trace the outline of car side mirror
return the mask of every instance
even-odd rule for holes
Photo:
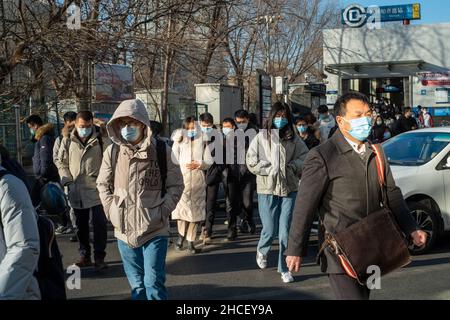
[[[446,169],[450,169],[450,157],[448,157],[446,162],[443,167]]]

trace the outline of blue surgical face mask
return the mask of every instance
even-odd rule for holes
[[[211,127],[201,127],[202,132],[207,134],[212,132],[213,128]]]
[[[307,127],[302,125],[298,126],[297,127],[297,131],[298,129],[299,133],[303,134],[307,131]]]
[[[92,133],[92,127],[88,127],[90,128],[77,128],[77,131],[80,138],[85,138],[89,137]]]
[[[222,127],[223,134],[226,136],[232,132],[235,131],[231,128],[224,127],[223,129]]]
[[[282,129],[284,127],[288,124],[288,120],[286,118],[282,117],[275,117],[273,121],[274,126],[278,129]]]
[[[30,134],[33,136],[34,136],[36,132],[37,131],[33,128],[28,129],[30,130]]]
[[[248,124],[249,123],[237,123],[237,128],[243,130],[245,130],[247,128]]]
[[[187,134],[188,138],[193,138],[195,137],[197,133],[195,129],[193,130],[187,130]]]
[[[325,114],[320,114],[319,116],[319,120],[323,120],[327,118],[327,115]]]
[[[133,125],[129,125],[131,126],[124,126],[121,130],[121,134],[123,138],[124,139],[128,142],[134,142],[138,140],[141,134],[141,131],[139,126]]]
[[[359,141],[365,141],[369,135],[371,130],[372,123],[370,117],[361,117],[363,118],[353,119],[349,121],[344,118],[343,119],[351,125],[351,130],[347,132],[354,138]]]

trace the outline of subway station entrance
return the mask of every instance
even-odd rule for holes
[[[394,77],[392,78],[373,78],[369,79],[365,78],[361,79],[342,79],[342,92],[358,91],[368,96],[371,102],[373,102],[382,98],[389,103],[394,104],[397,106],[408,106],[409,92],[408,93],[409,84],[409,77]]]
[[[423,70],[425,62],[421,60],[413,60],[411,61],[379,62],[351,63],[331,64],[325,67],[326,71],[338,77],[339,92],[344,93],[351,91],[358,91],[367,95],[372,103],[383,98],[390,103],[400,106],[413,106],[412,98],[413,92],[412,82],[415,75]]]

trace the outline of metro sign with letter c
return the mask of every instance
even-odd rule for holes
[[[344,23],[351,27],[357,28],[362,26],[365,24],[367,16],[366,13],[366,9],[358,4],[354,4],[349,6],[344,10],[342,14],[342,18]]]

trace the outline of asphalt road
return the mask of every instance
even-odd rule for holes
[[[256,246],[261,226],[259,225],[255,235],[240,235],[236,241],[229,243],[223,241],[226,234],[226,225],[224,225],[224,213],[219,211],[212,245],[204,247],[199,244],[203,252],[197,255],[190,255],[186,252],[176,252],[170,246],[167,259],[167,285],[170,299],[235,299],[239,300],[256,299],[333,299],[327,277],[322,274],[314,261],[317,250],[314,239],[312,237],[310,255],[306,258],[301,273],[295,274],[295,283],[283,284],[276,269],[278,247],[276,243],[269,255],[269,267],[264,270],[258,269],[255,260]],[[381,290],[374,290],[371,299],[450,299],[450,235],[446,235],[437,244],[431,253],[413,258],[413,262],[408,266],[383,278],[381,282]],[[110,231],[108,243],[106,260],[110,268],[99,274],[90,268],[82,269],[81,289],[67,290],[69,299],[130,299],[130,291],[123,269],[115,240]],[[65,267],[70,265],[77,259],[77,243],[68,242],[68,235],[60,235],[58,239]]]

